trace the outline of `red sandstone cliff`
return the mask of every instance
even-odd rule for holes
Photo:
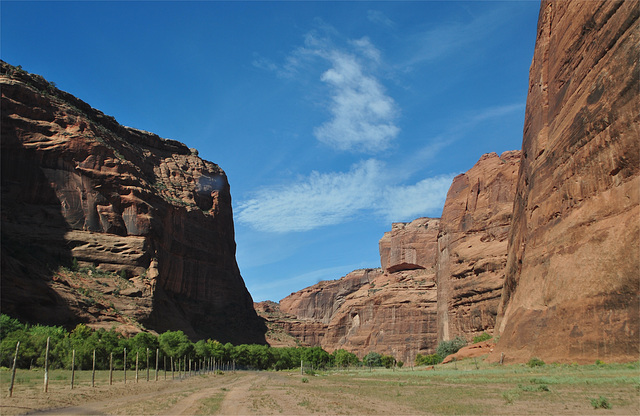
[[[199,157],[182,143],[161,138],[151,133],[126,127],[74,97],[57,89],[41,77],[29,74],[2,62],[0,77],[2,95],[2,312],[27,321],[67,325],[83,322],[96,326],[125,326],[125,331],[140,331],[140,325],[156,331],[183,330],[194,338],[210,338],[234,342],[264,342],[264,326],[256,314],[236,263],[231,198],[226,175],[220,167]],[[74,257],[81,266],[93,266],[78,274],[58,267],[71,264]]]
[[[380,241],[381,262],[384,269],[365,269],[352,272],[338,280],[322,282],[293,294],[280,301],[280,312],[285,315],[278,319],[279,325],[305,345],[319,345],[329,351],[342,348],[362,356],[371,351],[394,355],[398,360],[413,362],[417,353],[431,353],[436,345],[436,307],[435,262],[439,219],[420,218],[410,223],[396,223]]]
[[[485,154],[469,171],[454,178],[444,205],[437,242],[438,252],[436,271],[438,290],[438,341],[449,340],[459,335],[470,338],[485,331],[491,333],[494,326],[504,278],[504,270],[507,259],[507,237],[510,227],[517,174],[519,169],[520,151],[508,151],[499,156],[495,153]]]
[[[493,359],[504,351],[507,360],[524,361],[534,356],[550,361],[637,360],[640,353],[638,296],[640,291],[640,131],[639,66],[640,46],[639,9],[637,1],[586,1],[558,2],[542,1],[535,51],[531,67],[522,152],[523,158],[518,178],[505,281],[496,329],[500,337]]]

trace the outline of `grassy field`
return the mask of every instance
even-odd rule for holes
[[[395,371],[383,369],[354,369],[347,371],[326,371],[300,375],[299,371],[293,372],[238,372],[234,374],[195,376],[181,382],[159,372],[159,382],[146,381],[146,372],[139,373],[139,382],[135,384],[135,372],[127,372],[127,385],[123,384],[123,371],[114,372],[114,386],[108,386],[108,371],[97,372],[95,389],[91,387],[91,371],[76,372],[76,388],[70,390],[70,370],[51,370],[49,396],[42,394],[42,370],[18,370],[13,399],[7,399],[10,370],[0,370],[0,381],[3,399],[0,405],[0,414],[18,414],[51,407],[67,407],[69,413],[96,412],[110,414],[306,414],[622,414],[640,415],[640,363],[588,365],[547,365],[531,368],[524,365],[490,365],[469,360],[450,364],[437,366],[434,370],[425,367],[405,368]],[[114,396],[121,400],[119,407],[112,403]],[[73,411],[71,406],[86,406]]]

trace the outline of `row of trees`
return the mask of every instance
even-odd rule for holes
[[[147,356],[151,367],[155,366],[157,350],[160,354],[161,363],[165,357],[180,359],[187,357],[197,362],[212,359],[220,363],[234,362],[237,368],[266,369],[285,370],[299,367],[302,362],[315,369],[331,367],[348,367],[362,365],[373,367],[382,366],[390,367],[402,364],[391,357],[371,352],[361,362],[356,355],[343,349],[337,350],[330,354],[319,347],[297,347],[275,348],[263,345],[233,345],[229,343],[223,344],[215,340],[201,340],[194,343],[181,331],[168,331],[156,336],[149,333],[139,333],[133,337],[128,338],[113,330],[93,330],[83,324],[79,324],[70,332],[60,326],[26,325],[4,314],[0,318],[0,366],[11,367],[17,341],[20,341],[20,353],[16,364],[18,368],[44,367],[46,340],[50,337],[49,368],[67,368],[71,367],[72,353],[75,349],[75,361],[77,369],[88,369],[92,368],[94,350],[96,355],[96,369],[108,369],[111,355],[115,367],[123,368],[124,362],[123,349],[127,349],[127,367],[133,366],[138,353],[140,368],[146,368]]]

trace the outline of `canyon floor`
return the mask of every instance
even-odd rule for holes
[[[318,414],[373,415],[435,414],[640,414],[640,364],[570,365],[549,365],[533,368],[520,365],[498,366],[485,364],[468,360],[431,369],[405,368],[396,371],[377,369],[321,372],[302,375],[298,371],[272,372],[239,371],[222,375],[198,375],[182,380],[160,377],[159,381],[146,382],[146,372],[140,374],[140,381],[135,383],[135,372],[128,372],[127,384],[123,383],[122,372],[114,373],[114,385],[108,386],[108,371],[99,372],[96,378],[96,387],[91,387],[91,371],[76,372],[74,390],[70,389],[70,371],[58,370],[51,373],[48,395],[42,392],[42,370],[24,370],[18,371],[12,399],[7,397],[10,372],[6,369],[0,370],[0,378],[3,397],[0,403],[0,415],[35,414],[200,415],[204,414],[241,415],[283,414],[288,415]],[[606,398],[612,409],[593,408],[592,399]]]

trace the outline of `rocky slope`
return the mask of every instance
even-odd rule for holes
[[[438,341],[449,340],[459,335],[470,338],[483,332],[492,333],[500,300],[507,256],[507,236],[510,228],[517,175],[520,163],[520,151],[508,151],[499,156],[495,153],[486,154],[467,172],[455,177],[447,195],[440,224],[440,230],[437,238],[438,254],[436,270],[438,290]]]
[[[197,152],[176,141],[163,139],[151,133],[126,127],[74,97],[56,88],[41,77],[27,73],[2,62],[0,73],[2,103],[2,312],[27,321],[70,326],[82,321],[97,326],[120,326],[123,331],[138,332],[142,326],[157,331],[181,329],[194,338],[210,338],[234,342],[264,342],[264,326],[256,314],[236,263],[231,199],[226,175],[219,166],[198,157]]]
[[[498,315],[497,332],[501,336],[493,358],[504,352],[507,360],[526,360],[535,355],[547,361],[637,360],[639,355],[640,221],[640,119],[639,78],[640,34],[638,19],[640,10],[636,1],[584,1],[560,2],[542,1],[535,51],[531,68],[522,151],[523,158],[517,186],[504,289]]]

